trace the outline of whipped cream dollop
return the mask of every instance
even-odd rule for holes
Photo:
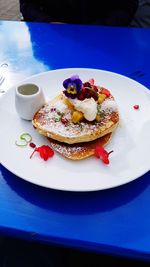
[[[97,105],[96,101],[92,98],[87,98],[83,100],[82,101],[77,99],[70,99],[70,101],[75,108],[77,110],[82,112],[83,113],[86,120],[91,121],[95,120],[97,113]]]

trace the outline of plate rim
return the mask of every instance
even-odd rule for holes
[[[61,68],[59,69],[54,69],[43,72],[38,73],[27,77],[9,88],[5,94],[0,98],[0,104],[3,99],[3,97],[6,97],[14,88],[20,84],[25,83],[26,81],[34,79],[34,78],[46,75],[48,75],[48,73],[66,71],[66,72],[69,71],[93,71],[111,74],[112,75],[121,76],[119,77],[124,78],[138,84],[150,97],[150,91],[146,86],[127,76],[114,72],[100,69],[90,68]],[[84,188],[80,189],[63,188],[62,185],[60,187],[56,186],[56,187],[53,186],[51,187],[47,185],[43,185],[42,183],[36,183],[36,182],[26,178],[22,176],[17,175],[17,174],[6,166],[1,161],[0,163],[1,165],[13,174],[19,178],[23,179],[23,180],[36,185],[46,188],[58,190],[62,191],[81,192],[89,192],[105,190],[118,187],[129,183],[141,177],[148,172],[149,172],[149,169],[144,171],[144,173],[127,181],[103,188],[83,189]]]

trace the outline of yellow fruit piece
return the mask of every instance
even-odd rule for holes
[[[73,123],[77,123],[83,120],[84,117],[82,112],[78,111],[74,111],[72,115],[72,121]]]
[[[100,93],[98,99],[98,103],[100,104],[104,101],[107,96],[104,94]]]
[[[96,121],[99,122],[100,122],[100,121],[102,118],[100,114],[97,114],[96,117]]]
[[[71,103],[68,98],[64,97],[63,99],[65,106],[66,104],[68,108],[72,111],[74,110],[74,107]]]

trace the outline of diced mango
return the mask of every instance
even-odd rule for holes
[[[82,112],[78,111],[74,111],[72,114],[72,121],[73,123],[77,123],[83,120],[84,117]]]
[[[99,122],[100,122],[100,121],[102,118],[100,114],[97,114],[96,117],[96,121]]]
[[[74,110],[74,107],[71,103],[68,98],[64,97],[63,99],[65,106],[66,104],[68,108],[72,111]]]
[[[100,93],[98,99],[98,103],[100,104],[105,100],[107,96],[104,94]]]

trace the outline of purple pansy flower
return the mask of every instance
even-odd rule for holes
[[[63,91],[66,97],[71,98],[73,99],[77,97],[78,93],[82,87],[82,82],[79,77],[78,75],[73,75],[75,76],[72,76],[69,78],[65,80],[64,79],[63,85],[65,89],[64,91]]]

